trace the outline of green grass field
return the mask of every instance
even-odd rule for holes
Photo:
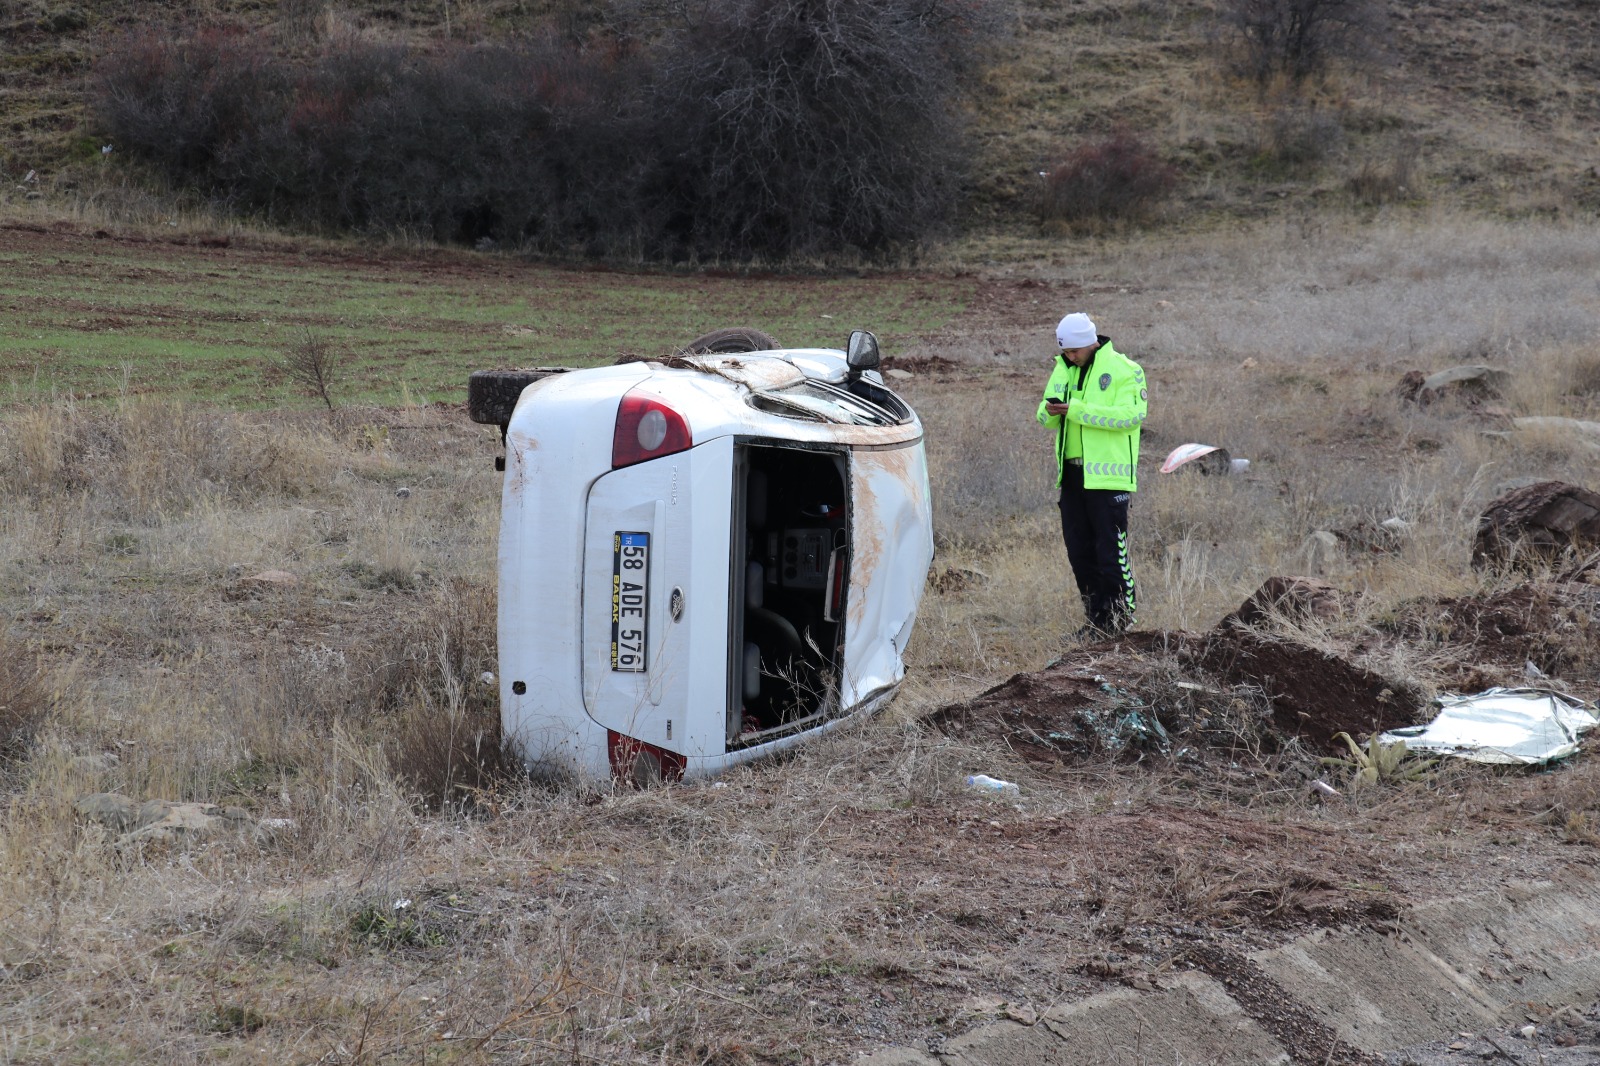
[[[891,350],[946,326],[973,298],[972,279],[716,277],[567,270],[463,253],[436,253],[416,258],[316,254],[56,236],[0,230],[0,391],[11,402],[64,394],[91,398],[132,393],[249,408],[313,402],[295,394],[281,357],[309,334],[330,342],[343,358],[333,397],[341,404],[396,404],[406,392],[417,402],[461,399],[470,370],[490,366],[599,363],[627,354],[665,354],[711,328],[757,324],[788,345],[841,347],[852,328],[872,328]]]

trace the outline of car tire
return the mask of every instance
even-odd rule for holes
[[[475,422],[507,427],[519,397],[528,384],[564,371],[568,368],[537,368],[533,369],[500,369],[475,371],[470,374],[468,390],[468,416]]]
[[[684,351],[689,354],[735,354],[749,352],[775,350],[781,347],[777,340],[763,331],[750,327],[728,327],[707,333],[684,345]]]

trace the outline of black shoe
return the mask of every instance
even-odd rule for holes
[[[1108,634],[1103,630],[1092,624],[1085,624],[1066,638],[1068,642],[1081,644],[1094,642],[1104,639]]]

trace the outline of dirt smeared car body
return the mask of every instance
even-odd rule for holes
[[[506,445],[499,552],[499,680],[504,733],[531,767],[583,777],[614,775],[642,781],[710,775],[826,731],[847,717],[881,707],[898,685],[933,549],[928,478],[920,420],[875,372],[876,341],[858,333],[860,350],[797,349],[699,355],[565,372],[533,373],[509,413],[473,417],[501,423]]]

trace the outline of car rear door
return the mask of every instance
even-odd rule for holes
[[[731,528],[733,439],[725,436],[674,454],[609,472],[592,485],[586,511],[583,571],[583,691],[586,710],[596,722],[623,735],[684,755],[722,754],[723,750],[728,663],[729,541]]]

